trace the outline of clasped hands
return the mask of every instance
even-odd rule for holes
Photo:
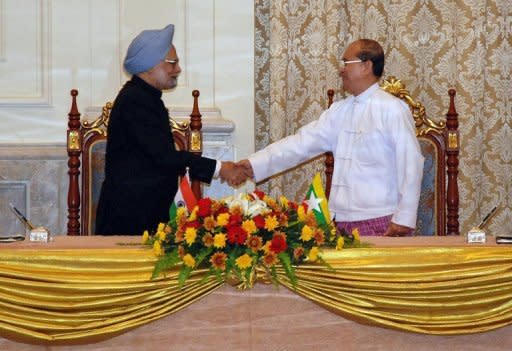
[[[250,163],[247,159],[243,159],[236,163],[229,161],[222,161],[219,176],[222,182],[227,182],[230,186],[235,187],[239,186],[248,180],[254,178],[254,173],[252,167]]]

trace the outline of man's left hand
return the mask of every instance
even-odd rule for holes
[[[414,228],[411,228],[390,222],[389,226],[384,234],[384,236],[406,236],[410,234],[413,229]]]

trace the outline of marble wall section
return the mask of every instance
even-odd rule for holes
[[[0,145],[0,236],[9,236],[22,232],[23,228],[8,206],[11,201],[35,225],[42,225],[48,228],[52,234],[61,235],[67,232],[67,194],[69,181],[67,159],[66,144],[56,144],[33,145],[19,144]],[[204,140],[203,147],[205,156],[221,160],[235,160],[236,154],[232,139],[234,125],[231,121],[216,119],[210,121],[203,121]],[[212,184],[203,186],[203,195],[214,198],[219,198],[233,194],[233,189],[215,179]]]

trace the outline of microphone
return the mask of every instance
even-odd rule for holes
[[[10,207],[12,211],[16,216],[23,224],[28,230],[33,230],[34,228],[30,221],[28,221],[26,217],[11,203],[9,203]]]

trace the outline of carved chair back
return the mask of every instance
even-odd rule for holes
[[[459,207],[459,197],[457,177],[458,171],[459,140],[458,123],[458,115],[455,109],[454,100],[456,93],[453,89],[448,90],[449,100],[449,107],[445,120],[437,122],[427,116],[424,106],[412,97],[402,82],[391,75],[381,83],[381,88],[406,102],[410,108],[414,119],[417,137],[423,154],[425,158],[421,191],[415,235],[459,235],[458,211]],[[328,152],[325,159],[326,187],[326,195],[329,197],[334,166],[334,159],[332,153]],[[330,89],[328,93],[328,107],[332,104],[334,97],[334,90]]]
[[[94,235],[94,227],[101,186],[104,179],[104,171],[108,123],[113,103],[107,102],[102,110],[101,116],[91,122],[84,120],[80,120],[80,114],[77,107],[76,98],[78,94],[78,90],[71,90],[72,102],[71,109],[68,115],[67,146],[69,183],[68,194],[68,212],[67,235]],[[185,150],[200,155],[202,154],[202,124],[198,104],[199,91],[195,90],[191,93],[194,100],[190,120],[186,122],[178,122],[169,118],[172,129],[175,145],[178,150]],[[199,181],[191,180],[192,190],[197,199],[201,198],[201,186]]]

